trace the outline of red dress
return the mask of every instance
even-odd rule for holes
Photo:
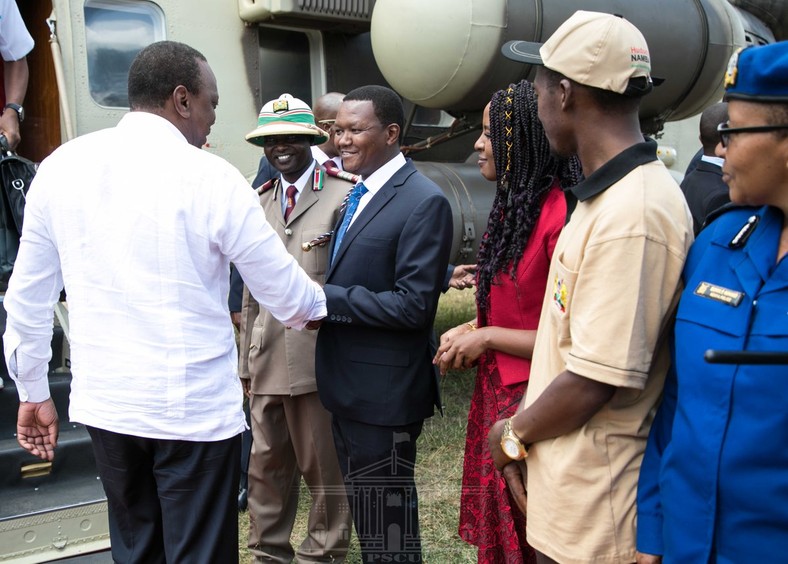
[[[488,431],[497,420],[513,416],[524,394],[530,370],[530,360],[490,350],[479,358],[475,388],[472,399],[468,419],[461,500],[459,532],[460,537],[479,548],[478,561],[488,563],[535,563],[534,551],[526,542],[525,517],[518,509],[500,472],[494,467],[487,443]],[[518,263],[516,281],[504,272],[490,290],[487,319],[480,313],[478,324],[528,330],[537,329],[553,249],[565,222],[566,205],[563,193],[555,184],[545,197],[542,210],[526,245],[523,256]]]

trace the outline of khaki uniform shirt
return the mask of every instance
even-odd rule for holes
[[[251,390],[253,394],[298,395],[316,391],[315,374],[315,347],[317,331],[288,329],[272,317],[268,311],[261,309],[245,287],[244,292],[239,350],[240,378],[251,378]],[[313,281],[323,285],[328,265],[328,244],[313,248],[307,253],[302,248],[302,244],[333,230],[339,215],[340,205],[353,185],[350,181],[325,175],[322,190],[314,191],[311,179],[300,194],[287,222],[282,218],[282,188],[277,185],[259,195],[268,220],[284,243],[286,248]]]

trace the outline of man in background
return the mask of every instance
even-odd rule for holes
[[[694,234],[697,236],[709,214],[729,202],[728,187],[722,180],[722,166],[725,160],[715,155],[715,149],[719,142],[718,125],[728,120],[727,103],[720,102],[705,109],[701,115],[699,126],[703,154],[695,168],[685,176],[681,184],[681,188],[684,194],[693,219]]]
[[[314,108],[314,115],[317,126],[324,130],[328,136],[327,140],[321,144],[312,146],[312,152],[318,163],[326,168],[337,168],[342,171],[342,161],[333,139],[333,128],[338,110],[345,95],[338,92],[329,92],[320,97],[315,101]]]

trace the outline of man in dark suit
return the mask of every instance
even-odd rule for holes
[[[728,186],[722,179],[722,169],[723,159],[715,156],[715,148],[719,142],[718,125],[728,121],[727,103],[721,102],[709,107],[702,113],[699,126],[703,153],[695,168],[687,174],[681,184],[681,188],[684,194],[693,218],[694,235],[698,235],[708,214],[730,201]]]
[[[420,173],[400,152],[400,138],[404,117],[401,100],[392,90],[379,86],[364,86],[347,94],[337,115],[335,139],[345,169],[364,178],[351,193],[346,210],[336,227],[329,254],[331,261],[325,284],[328,314],[319,331],[316,352],[316,372],[319,397],[332,416],[332,430],[364,561],[421,561],[417,495],[413,477],[417,442],[425,418],[430,417],[439,403],[437,376],[431,361],[435,346],[432,326],[449,257],[452,235],[451,207],[439,187]]]

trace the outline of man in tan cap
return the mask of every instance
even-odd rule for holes
[[[331,432],[331,418],[317,396],[315,378],[315,332],[296,332],[280,323],[258,304],[245,287],[240,328],[240,373],[244,390],[249,398],[253,441],[248,471],[248,503],[250,522],[248,545],[256,561],[290,563],[296,555],[299,562],[344,561],[350,536],[350,513]],[[327,237],[321,247],[314,239],[331,231],[338,218],[343,200],[352,185],[353,177],[345,180],[329,175],[314,159],[311,146],[327,141],[328,135],[315,124],[312,111],[305,102],[283,93],[279,98],[265,104],[260,113],[257,128],[245,137],[249,142],[262,147],[269,162],[280,174],[257,189],[266,217],[289,251],[312,279],[323,285],[328,264]],[[289,541],[297,509],[301,475],[312,493],[307,536],[295,552]]]
[[[556,244],[533,355],[530,385],[516,416],[496,423],[489,435],[490,448],[522,510],[527,507],[527,540],[537,551],[537,563],[630,563],[635,561],[636,489],[639,469],[654,408],[660,396],[669,360],[666,336],[679,295],[681,270],[692,239],[692,224],[682,193],[656,155],[656,143],[644,139],[638,124],[639,99],[651,89],[649,48],[637,28],[621,17],[601,13],[578,11],[556,30],[544,45],[517,41],[504,45],[505,56],[538,65],[535,82],[539,114],[552,149],[562,156],[578,154],[586,178],[571,190],[579,202]]]

